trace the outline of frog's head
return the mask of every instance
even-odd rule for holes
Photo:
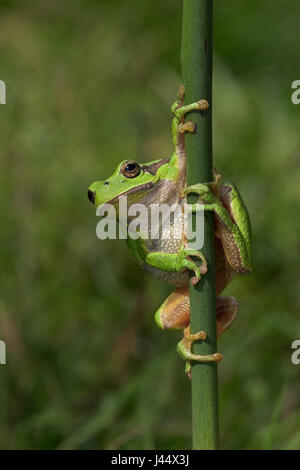
[[[161,159],[145,164],[140,164],[132,160],[126,160],[120,163],[111,177],[103,181],[95,181],[89,188],[88,193],[88,197],[90,201],[98,206],[107,203],[117,206],[118,201],[121,196],[127,196],[129,205],[140,201],[148,192],[152,191],[165,175],[167,170],[169,159]]]

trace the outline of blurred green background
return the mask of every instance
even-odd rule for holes
[[[7,83],[7,104],[0,107],[0,159],[1,227],[0,338],[7,343],[7,364],[0,367],[0,448],[69,449],[171,449],[191,447],[191,418],[190,385],[184,374],[184,364],[174,350],[181,334],[159,332],[152,316],[172,288],[146,275],[136,266],[122,241],[99,241],[94,233],[98,219],[85,194],[90,183],[111,174],[117,163],[128,156],[142,162],[170,154],[172,148],[170,130],[171,118],[170,107],[181,79],[180,70],[181,0],[120,1],[73,0],[7,1],[0,1],[0,78]],[[214,137],[215,165],[223,175],[237,182],[251,213],[254,244],[254,271],[251,277],[236,278],[225,291],[240,300],[240,313],[234,326],[220,339],[219,350],[225,355],[219,370],[221,444],[224,449],[300,449],[300,367],[291,364],[291,342],[300,338],[299,215],[300,179],[299,108],[291,103],[291,82],[300,78],[299,39],[300,1],[256,0],[249,2],[215,0]]]

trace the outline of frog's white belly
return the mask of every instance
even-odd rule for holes
[[[187,270],[180,272],[174,272],[164,271],[158,268],[151,266],[144,262],[143,267],[146,271],[147,272],[153,276],[158,279],[166,282],[176,287],[181,287],[187,285],[189,281],[189,274],[188,270]]]
[[[149,253],[154,252],[170,254],[175,254],[179,252],[182,247],[186,244],[184,233],[184,221],[182,212],[176,215],[172,218],[170,223],[163,223],[158,226],[156,233],[155,230],[151,233],[158,238],[151,238],[145,241]],[[173,272],[165,271],[144,263],[143,268],[149,273],[160,280],[167,282],[177,287],[188,284],[189,278],[189,272],[186,270],[179,272]]]

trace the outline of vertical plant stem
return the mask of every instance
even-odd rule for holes
[[[213,0],[183,0],[182,63],[182,72],[186,93],[184,102],[188,104],[203,99],[209,100],[210,106],[206,112],[191,112],[187,118],[196,123],[197,129],[195,134],[186,136],[187,170],[187,185],[203,182],[212,181],[212,71],[213,27]],[[190,288],[191,314],[191,332],[195,333],[200,330],[206,330],[208,339],[194,343],[193,352],[200,355],[211,354],[217,352],[216,329],[215,259],[214,254],[214,238],[213,215],[205,212],[204,243],[203,251],[208,263],[208,271],[197,285]],[[218,406],[217,363],[200,363],[192,362],[192,409],[193,431],[193,449],[218,449]],[[194,202],[198,199],[193,196],[189,198],[189,202]]]

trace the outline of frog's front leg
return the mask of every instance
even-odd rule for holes
[[[190,282],[195,285],[201,278],[201,276],[207,272],[207,264],[206,260],[204,256],[200,251],[194,250],[190,250],[182,247],[178,253],[152,252],[146,254],[144,261],[147,264],[155,268],[165,272],[171,272],[178,273],[187,270],[194,272],[194,276],[191,277]],[[190,257],[198,258],[201,262],[201,264],[199,264]]]
[[[160,271],[168,273],[172,272],[174,273],[178,273],[189,270],[195,273],[190,280],[191,284],[196,284],[200,280],[201,276],[207,272],[207,263],[204,256],[200,251],[187,249],[182,245],[178,253],[171,253],[160,251],[148,252],[145,240],[140,239],[134,240],[128,237],[127,242],[128,247],[138,263],[142,266],[148,265]],[[201,265],[195,261],[190,257],[194,257],[201,261]]]
[[[235,185],[231,182],[227,182],[220,186],[220,200],[215,194],[212,188],[213,183],[203,184],[198,184],[184,188],[181,192],[183,196],[191,193],[195,193],[199,195],[199,202],[203,203],[205,210],[213,211],[215,215],[216,227],[218,233],[221,239],[224,251],[229,264],[233,270],[241,274],[248,274],[251,270],[251,228],[248,213],[244,203]],[[197,211],[200,207],[196,204],[192,204],[188,209],[192,211]]]

